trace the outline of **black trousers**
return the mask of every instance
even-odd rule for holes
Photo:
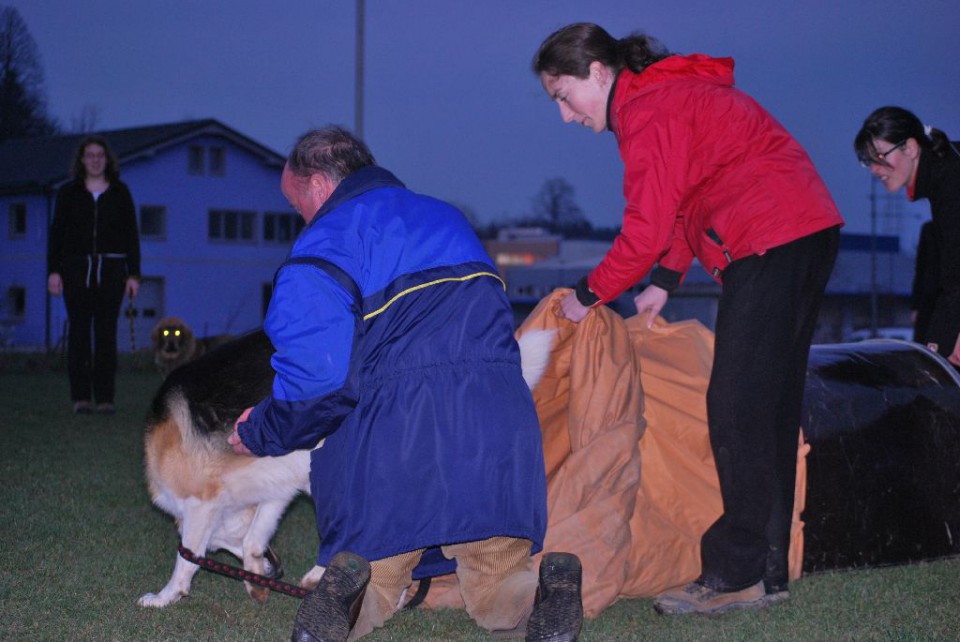
[[[64,298],[69,322],[67,363],[72,401],[95,401],[99,403],[114,403],[115,377],[117,366],[117,331],[119,311],[123,300],[127,271],[123,260],[105,258],[98,263],[96,256],[91,261],[79,258],[65,262],[62,276]]]
[[[809,349],[825,288],[837,255],[840,229],[836,226],[770,250],[763,254],[735,261],[725,270],[716,323],[714,360],[707,395],[709,433],[718,474],[724,512],[701,538],[702,583],[720,591],[740,590],[764,579],[768,593],[786,589],[788,578],[788,558],[795,489],[797,453],[803,395]]]

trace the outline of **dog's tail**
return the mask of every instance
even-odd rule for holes
[[[518,340],[520,351],[523,377],[531,391],[536,388],[550,360],[551,352],[556,332],[555,330],[531,330],[523,334]]]
[[[167,407],[169,419],[178,429],[185,451],[194,453],[196,455],[206,452],[227,450],[227,445],[225,439],[218,439],[214,438],[217,433],[205,432],[198,427],[196,419],[184,394],[181,389],[174,389],[169,397]]]

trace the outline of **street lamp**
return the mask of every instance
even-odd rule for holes
[[[355,88],[355,112],[354,116],[355,134],[363,140],[364,84],[364,58],[365,14],[365,0],[356,0],[356,31]]]

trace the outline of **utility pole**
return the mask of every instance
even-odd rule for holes
[[[878,335],[878,317],[877,272],[877,198],[876,191],[877,179],[871,173],[870,206],[871,230],[871,292],[870,301],[871,337],[875,339]]]
[[[356,0],[356,31],[355,90],[355,134],[363,140],[364,132],[363,114],[364,110],[364,57],[365,25],[365,0]]]

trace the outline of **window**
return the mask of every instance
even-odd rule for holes
[[[7,308],[11,316],[16,317],[21,317],[25,316],[26,310],[26,291],[25,287],[19,286],[12,286],[8,288],[7,297]]]
[[[209,174],[213,176],[221,176],[225,175],[226,151],[224,147],[209,147]]]
[[[144,205],[140,207],[139,228],[141,238],[147,239],[162,240],[166,238],[166,206],[156,206]]]
[[[205,150],[203,146],[188,146],[188,173],[194,175],[202,175],[204,172],[204,164]]]
[[[26,212],[27,208],[25,203],[12,203],[9,207],[9,221],[8,228],[9,238],[14,239],[21,239],[26,237]]]
[[[254,241],[254,227],[255,213],[251,211],[225,210],[210,210],[208,217],[208,238],[212,240],[235,241]]]
[[[269,242],[284,243],[288,243],[297,237],[304,226],[304,221],[299,215],[287,213],[265,213],[263,217],[263,240]]]

